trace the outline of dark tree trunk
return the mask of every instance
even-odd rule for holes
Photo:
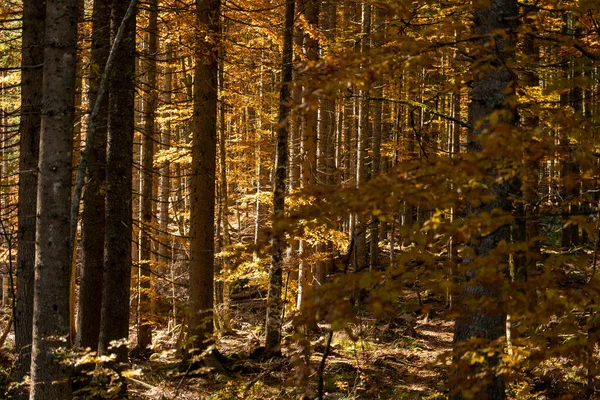
[[[195,75],[194,79],[192,165],[190,189],[190,286],[189,299],[190,321],[189,326],[193,349],[204,349],[213,331],[214,251],[214,227],[216,148],[218,85],[218,46],[220,30],[220,0],[196,0],[196,20],[199,29],[206,33],[201,36],[208,40],[198,40],[195,51]]]
[[[359,112],[358,119],[357,142],[356,177],[356,186],[360,188],[367,183],[368,175],[367,171],[368,157],[368,145],[371,129],[371,125],[369,119],[369,101],[367,97],[369,93],[368,89],[360,90]],[[355,214],[357,228],[360,232],[357,237],[356,246],[355,263],[354,267],[357,272],[368,266],[366,236],[367,236],[366,219],[363,215]],[[371,22],[371,5],[363,3],[362,8],[361,37],[361,52],[365,58],[370,48]]]
[[[286,0],[282,63],[282,78],[280,90],[279,117],[279,125],[277,129],[277,136],[273,201],[273,222],[274,230],[272,239],[271,262],[269,273],[269,287],[267,301],[266,332],[265,349],[268,355],[279,352],[281,337],[282,311],[283,304],[281,298],[283,281],[282,276],[285,234],[282,229],[280,221],[284,217],[286,189],[286,180],[288,156],[288,144],[289,128],[287,122],[290,110],[290,86],[292,79],[293,34],[295,5],[294,0]]]
[[[304,117],[302,135],[302,166],[301,183],[304,190],[309,189],[317,183],[317,139],[318,117],[318,101],[314,93],[316,89],[310,82],[305,82],[303,102],[309,106]],[[298,295],[297,308],[302,311],[306,308],[307,301],[314,297],[314,281],[315,267],[309,260],[314,248],[303,238],[299,243],[300,261],[299,266]],[[305,0],[303,10],[307,23],[311,25],[314,30],[318,29],[320,0]],[[319,58],[319,42],[305,31],[303,43],[308,61],[316,63]]]
[[[98,350],[101,355],[116,354],[116,362],[122,363],[127,361],[127,344],[121,344],[115,348],[110,346],[111,341],[128,339],[129,323],[129,307],[131,263],[132,219],[132,173],[134,118],[135,31],[135,18],[131,18],[125,29],[123,38],[116,52],[115,59],[120,68],[111,73],[109,83],[108,129],[107,146],[107,185],[105,209],[104,266],[104,275],[103,299],[101,315],[101,326]],[[126,13],[128,4],[118,0],[112,0],[110,21],[111,43],[115,41],[119,27]]]
[[[452,399],[463,399],[462,390],[469,389],[477,399],[493,400],[506,398],[504,375],[494,369],[499,362],[499,354],[485,355],[485,362],[471,364],[471,359],[464,354],[469,350],[480,350],[494,344],[501,345],[498,341],[505,333],[506,316],[500,300],[500,290],[507,268],[508,258],[506,254],[494,260],[494,269],[484,268],[485,260],[501,241],[510,241],[510,225],[505,225],[486,235],[476,234],[469,243],[473,256],[466,256],[465,262],[469,268],[460,292],[459,304],[460,316],[455,323],[454,338],[454,373],[452,377]],[[514,75],[506,66],[515,51],[512,39],[495,37],[495,46],[485,46],[491,39],[481,39],[480,56],[489,59],[481,66],[475,67],[470,107],[470,125],[475,127],[470,138],[470,151],[477,152],[484,150],[480,138],[482,134],[497,135],[503,130],[498,126],[510,126],[516,124],[514,110],[509,108],[507,99],[514,95]],[[492,0],[489,6],[482,6],[475,11],[475,35],[489,35],[500,30],[507,32],[507,38],[511,37],[511,30],[517,26],[519,8],[516,0]],[[497,209],[509,214],[512,210],[510,196],[511,182],[505,181],[497,183],[497,172],[492,166],[487,170],[490,192],[496,197],[486,204],[471,209],[470,214],[474,216]],[[483,341],[474,348],[466,343],[470,338]],[[493,125],[489,119],[492,114],[496,115],[500,122]]]
[[[44,0],[23,0],[21,91],[20,150],[19,169],[20,173],[19,184],[18,217],[17,289],[15,316],[15,342],[18,353],[16,365],[16,381],[21,382],[24,376],[30,373],[33,311],[34,285],[35,243],[37,175],[36,170],[38,165],[40,124],[42,103],[42,69],[44,50],[44,27],[46,7]]]
[[[104,237],[105,217],[105,200],[104,191],[106,179],[106,147],[107,113],[108,98],[104,97],[99,114],[95,122],[95,138],[88,160],[88,169],[86,187],[83,197],[84,205],[82,227],[82,241],[83,257],[78,302],[76,346],[80,348],[86,348],[97,349],[100,329],[100,322],[103,274],[104,246],[103,240],[98,240]],[[102,0],[95,0],[93,5],[92,28],[91,72],[89,84],[88,102],[89,108],[93,108],[95,102],[103,71],[106,65],[110,48],[110,13],[109,4]]]
[[[141,261],[139,278],[140,294],[140,304],[137,346],[140,351],[151,345],[152,340],[151,317],[151,257],[152,253],[151,249],[152,243],[150,232],[153,220],[153,209],[154,169],[153,165],[155,133],[155,113],[157,100],[156,85],[156,63],[158,39],[158,0],[151,0],[148,5],[149,9],[148,17],[146,58],[143,63],[146,87],[144,117],[144,129],[142,137],[142,186],[140,215],[141,219],[140,261]]]
[[[71,196],[75,79],[77,32],[77,0],[48,0],[47,5],[43,76],[42,113],[40,136],[40,150],[38,168],[37,207],[32,355],[30,399],[68,399],[72,397],[70,363],[61,356],[68,345],[68,337],[70,332],[69,317],[69,294],[71,269],[70,240],[70,204]]]

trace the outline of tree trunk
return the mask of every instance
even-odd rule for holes
[[[169,269],[170,253],[169,216],[169,199],[171,182],[170,177],[171,170],[169,161],[165,161],[160,168],[160,190],[159,225],[161,233],[158,249],[159,257],[159,265],[162,275],[166,276]],[[170,64],[173,56],[172,44],[166,44],[165,55],[167,62],[164,72],[163,91],[163,96],[162,100],[165,105],[170,106],[172,101],[171,94],[173,87],[172,80],[174,71]],[[165,120],[162,127],[161,136],[162,149],[167,151],[170,147],[171,135],[171,111],[166,111],[163,116]]]
[[[155,115],[157,99],[156,84],[156,63],[158,39],[158,0],[151,0],[148,5],[149,9],[145,58],[143,64],[146,88],[144,114],[144,128],[142,136],[142,181],[140,218],[141,222],[140,259],[139,285],[140,289],[139,321],[137,343],[137,348],[142,351],[152,343],[151,307],[151,290],[152,248],[151,232],[153,220],[153,211],[154,167]]]
[[[371,169],[371,177],[373,178],[380,174],[382,130],[382,118],[383,106],[381,101],[377,101],[372,105],[373,115],[373,131],[371,147],[372,152]],[[378,265],[379,253],[379,222],[376,216],[371,218],[369,230],[370,234],[369,268],[372,269]],[[374,49],[379,49],[384,45],[385,37],[384,33],[385,23],[385,10],[382,8],[377,8],[375,12],[375,21],[373,45]],[[375,81],[374,96],[377,98],[383,98],[383,88],[385,83],[381,75],[376,83]]]
[[[308,107],[304,116],[304,124],[302,132],[302,167],[301,182],[303,190],[308,190],[317,183],[317,144],[318,100],[313,93],[315,89],[310,83],[305,82],[303,93],[303,101]],[[314,288],[314,270],[313,263],[308,260],[314,249],[306,240],[301,239],[299,243],[300,258],[299,262],[298,295],[297,308],[301,311],[305,309],[306,301],[312,296]],[[311,25],[313,29],[318,29],[318,17],[320,5],[320,0],[305,0],[303,10],[307,23]],[[319,60],[319,48],[318,41],[305,31],[303,41],[308,61],[315,63]]]
[[[191,238],[190,251],[190,281],[189,304],[190,317],[189,326],[193,349],[200,350],[205,349],[213,331],[214,250],[214,224],[217,112],[218,86],[218,46],[220,31],[220,0],[196,0],[196,20],[199,29],[206,33],[202,35],[204,40],[198,39],[195,50],[195,70],[194,79],[192,165],[190,192],[190,234]]]
[[[70,229],[70,209],[71,193],[76,53],[77,39],[77,0],[48,0],[46,19],[46,42],[44,52],[42,111],[40,138],[40,151],[38,168],[37,207],[32,356],[31,375],[32,383],[30,399],[68,399],[72,397],[70,362],[60,355],[68,345],[68,337],[70,332],[69,317],[69,294],[71,270]]]
[[[19,352],[15,369],[16,381],[21,382],[26,374],[30,374],[34,289],[35,237],[37,197],[36,198],[38,176],[36,172],[39,152],[39,137],[42,101],[42,88],[44,45],[46,2],[42,0],[23,0],[22,44],[21,101],[20,137],[18,219],[17,285],[15,317],[15,345]]]
[[[101,315],[101,327],[98,351],[101,355],[116,354],[116,363],[125,363],[127,359],[127,346],[124,342],[116,346],[111,346],[111,341],[128,339],[129,327],[129,304],[131,273],[132,211],[132,173],[133,151],[134,117],[135,33],[135,17],[127,22],[122,40],[115,56],[120,69],[111,72],[109,84],[107,172],[106,210],[104,246],[104,276],[103,299]],[[118,0],[113,0],[111,10],[110,22],[111,42],[115,40],[119,27],[126,13],[128,5]]]
[[[282,73],[280,92],[276,149],[275,176],[273,187],[273,224],[274,230],[272,239],[271,262],[269,273],[269,287],[267,301],[265,352],[269,354],[278,353],[281,339],[282,312],[283,306],[281,295],[283,282],[282,275],[284,250],[285,246],[285,233],[281,222],[284,216],[286,191],[286,179],[288,156],[288,144],[289,128],[286,122],[290,112],[290,85],[292,81],[292,63],[293,47],[292,49],[295,4],[294,0],[286,0],[285,17],[283,32]]]
[[[84,205],[82,227],[82,238],[83,258],[78,303],[76,347],[97,349],[100,330],[100,321],[103,277],[104,243],[98,239],[104,237],[105,200],[104,191],[106,179],[106,132],[108,99],[105,97],[96,121],[95,138],[92,148],[90,152],[86,185],[83,200]],[[91,66],[88,99],[89,108],[92,108],[96,100],[102,73],[106,65],[110,48],[110,13],[109,4],[101,0],[95,0],[93,4]]]
[[[473,236],[469,245],[472,250],[473,257],[464,257],[468,269],[459,297],[460,316],[455,323],[453,348],[455,369],[450,381],[453,389],[451,399],[463,399],[462,390],[469,389],[477,399],[493,400],[506,398],[504,375],[496,370],[500,354],[489,355],[485,347],[502,344],[498,341],[505,333],[506,316],[500,301],[500,289],[506,273],[508,258],[506,254],[495,261],[496,265],[493,271],[488,267],[484,269],[485,259],[501,241],[510,241],[510,225],[505,225],[484,236],[480,233]],[[481,6],[475,12],[475,35],[490,35],[500,30],[507,32],[503,39],[495,36],[495,46],[486,46],[492,39],[481,39],[481,57],[488,58],[484,65],[475,69],[469,113],[471,126],[475,127],[470,138],[470,151],[477,152],[484,150],[480,141],[481,134],[497,135],[498,123],[492,124],[489,118],[493,113],[499,120],[499,125],[515,125],[515,111],[508,106],[514,96],[513,73],[506,67],[514,53],[514,44],[510,38],[510,32],[518,23],[519,8],[516,0],[492,0],[489,6]],[[497,172],[491,166],[488,171],[489,191],[496,196],[490,202],[471,209],[469,214],[476,216],[496,209],[509,214],[513,210],[510,198],[511,186],[509,181],[497,181]],[[485,362],[471,364],[471,358],[464,353],[473,348],[466,343],[471,337],[482,341],[475,350],[484,351]],[[485,270],[485,277],[481,276]]]
[[[367,183],[368,176],[367,171],[368,143],[370,134],[369,109],[368,90],[362,89],[360,93],[357,140],[356,179],[356,186],[361,187]],[[356,265],[354,265],[356,271],[363,270],[368,264],[367,258],[366,237],[367,233],[365,216],[356,214],[356,227],[360,230],[356,242]],[[364,58],[370,47],[371,21],[371,6],[367,4],[362,4],[361,52]]]

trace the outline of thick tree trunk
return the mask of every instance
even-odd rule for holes
[[[158,39],[158,0],[150,0],[149,5],[146,51],[145,58],[143,62],[146,89],[144,106],[144,128],[142,138],[142,180],[140,218],[141,222],[140,261],[139,285],[140,289],[139,321],[137,343],[138,350],[143,350],[152,343],[151,308],[151,290],[152,248],[151,232],[153,220],[154,165],[155,115],[157,101],[156,82],[156,62]]]
[[[62,359],[70,331],[69,318],[69,295],[71,268],[70,231],[70,208],[72,173],[72,163],[77,29],[77,0],[48,0],[47,5],[43,76],[42,115],[40,137],[40,152],[38,168],[37,207],[32,357],[31,374],[32,383],[30,399],[68,399],[72,397],[70,361]]]
[[[127,361],[127,345],[123,343],[115,347],[111,346],[111,341],[128,339],[129,327],[129,304],[131,273],[132,211],[132,172],[134,121],[135,30],[135,18],[131,18],[125,27],[124,35],[115,55],[119,68],[111,73],[109,83],[108,129],[106,212],[104,246],[104,276],[103,299],[101,315],[101,327],[98,351],[101,355],[116,354],[116,363],[123,363]],[[125,15],[128,5],[118,0],[113,0],[110,20],[111,42],[114,43],[118,29]]]
[[[78,301],[76,347],[85,348],[97,349],[100,330],[100,320],[103,276],[104,242],[98,239],[104,237],[105,200],[104,191],[106,179],[106,142],[108,98],[105,97],[96,121],[95,138],[89,157],[88,171],[85,191],[83,197],[84,208],[83,213],[82,236],[83,259]],[[105,68],[110,48],[110,13],[109,4],[102,0],[95,0],[93,6],[92,25],[92,38],[90,87],[88,95],[89,108],[93,108],[101,80],[101,72]]]
[[[283,305],[281,296],[283,281],[282,276],[285,241],[285,234],[281,222],[284,216],[286,191],[286,179],[288,156],[288,144],[289,128],[287,122],[290,110],[290,85],[292,81],[292,63],[293,47],[292,49],[295,4],[293,0],[286,0],[285,17],[283,32],[282,71],[279,105],[279,125],[277,131],[274,189],[273,190],[273,224],[274,230],[272,239],[271,264],[269,271],[269,287],[267,301],[266,331],[265,348],[267,354],[273,354],[279,352],[281,337],[282,313]]]
[[[484,269],[485,259],[501,241],[510,241],[510,225],[505,225],[486,235],[476,234],[469,243],[474,257],[466,257],[465,262],[469,267],[459,298],[460,316],[455,323],[454,338],[454,373],[451,379],[453,390],[451,399],[463,399],[462,390],[469,389],[477,399],[493,400],[506,398],[504,375],[496,370],[500,355],[497,351],[492,355],[484,354],[485,362],[472,364],[470,358],[465,356],[465,352],[473,349],[466,344],[472,337],[482,341],[475,350],[483,351],[487,346],[502,345],[498,341],[505,333],[506,314],[502,308],[499,291],[506,273],[508,260],[508,255],[493,259],[496,264],[492,271],[488,265]],[[484,65],[475,68],[470,107],[470,125],[475,127],[470,140],[470,150],[476,152],[484,150],[478,138],[482,134],[495,135],[498,124],[492,124],[489,119],[492,114],[496,115],[502,125],[515,125],[515,111],[509,107],[508,97],[514,96],[514,75],[507,67],[514,52],[514,44],[510,38],[510,30],[517,26],[519,8],[516,0],[492,0],[489,6],[479,7],[475,12],[475,35],[490,35],[500,30],[507,32],[506,38],[495,37],[495,46],[486,46],[490,38],[482,39],[480,57],[488,58]],[[511,183],[506,181],[497,183],[497,172],[493,167],[488,170],[491,193],[495,195],[494,199],[471,210],[471,215],[489,213],[494,209],[509,213],[513,211],[510,196]]]
[[[190,280],[189,303],[190,318],[189,327],[193,349],[205,349],[213,331],[214,250],[214,228],[217,112],[218,86],[218,46],[220,31],[220,0],[196,0],[196,19],[198,28],[203,34],[196,45],[194,60],[195,64],[195,72],[194,77],[192,167],[190,189],[190,234],[191,238],[190,251]]]
[[[41,117],[43,64],[46,2],[42,0],[23,0],[22,46],[21,97],[20,140],[18,218],[17,283],[15,318],[15,342],[18,353],[15,372],[17,382],[22,381],[23,377],[30,373],[34,290],[35,236],[37,197],[36,196],[38,175],[36,171],[38,163],[40,121]]]

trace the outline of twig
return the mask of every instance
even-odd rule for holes
[[[289,362],[288,360],[284,359],[284,360],[274,364],[266,370],[261,373],[251,380],[246,386],[243,393],[243,398],[246,398],[246,392],[257,382],[265,376],[270,373],[290,363]]]
[[[333,335],[333,330],[329,332],[325,349],[321,362],[319,366],[319,371],[318,394],[318,399],[323,400],[324,382],[323,376],[324,374],[325,363],[330,351]]]
[[[128,376],[126,376],[127,379],[144,387],[150,390],[154,390],[158,388],[156,387],[144,382]]]

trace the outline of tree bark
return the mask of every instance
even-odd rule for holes
[[[281,339],[281,332],[283,303],[281,298],[283,281],[282,276],[285,241],[285,233],[282,221],[285,213],[286,181],[288,154],[288,144],[289,128],[287,122],[290,111],[290,85],[292,81],[293,32],[295,4],[294,0],[286,0],[285,19],[283,30],[282,73],[280,92],[276,149],[275,176],[273,187],[273,226],[274,230],[271,245],[271,263],[269,271],[269,285],[267,303],[265,351],[268,355],[278,353]]]
[[[34,288],[35,236],[37,197],[36,198],[38,176],[37,170],[39,151],[39,137],[42,103],[42,91],[44,44],[46,3],[44,0],[23,0],[22,46],[20,144],[19,169],[18,228],[18,245],[16,278],[18,290],[16,294],[15,315],[15,344],[18,351],[15,372],[17,382],[22,381],[25,375],[30,374]]]
[[[151,275],[152,265],[151,261],[152,251],[152,241],[150,232],[152,228],[153,218],[153,210],[154,168],[155,114],[157,101],[156,84],[156,61],[158,41],[158,0],[151,0],[148,5],[149,9],[145,58],[143,64],[146,85],[144,116],[144,129],[142,137],[142,182],[140,216],[141,224],[141,232],[140,249],[141,247],[139,282],[140,290],[139,321],[137,343],[138,350],[143,350],[152,343],[151,306]]]
[[[368,148],[368,144],[371,128],[369,120],[369,110],[368,89],[361,89],[360,94],[357,139],[356,179],[356,186],[359,188],[366,184],[368,179],[367,166]],[[361,231],[358,236],[356,242],[356,265],[354,265],[356,271],[362,270],[369,265],[367,258],[366,233],[367,233],[365,216],[355,215],[357,228]],[[371,23],[371,6],[368,4],[362,4],[361,41],[361,52],[364,58],[370,47]]]
[[[461,317],[455,322],[453,350],[454,373],[451,379],[452,399],[463,399],[462,390],[467,389],[473,392],[476,399],[506,399],[504,375],[495,369],[499,362],[499,354],[485,355],[485,362],[471,364],[471,357],[465,357],[465,352],[472,348],[466,342],[473,338],[483,341],[474,349],[481,351],[488,346],[501,345],[498,341],[505,334],[506,316],[501,304],[500,291],[507,269],[508,255],[504,255],[495,261],[494,271],[484,267],[486,258],[501,241],[510,241],[510,226],[506,224],[486,235],[476,233],[469,244],[473,255],[465,257],[465,262],[469,268],[460,291],[459,305]],[[488,37],[480,41],[479,57],[487,57],[484,65],[475,67],[469,112],[470,125],[475,127],[470,138],[470,151],[479,152],[484,149],[479,137],[483,134],[497,135],[498,124],[491,124],[490,117],[493,113],[499,118],[499,124],[510,127],[516,123],[515,112],[509,104],[514,93],[514,75],[506,66],[515,52],[511,32],[518,23],[519,8],[516,0],[492,0],[488,6],[482,6],[475,10],[474,35],[491,35],[502,29],[507,34],[501,38],[495,36],[495,46],[486,46],[492,39]],[[511,181],[499,181],[493,166],[488,169],[490,192],[496,197],[488,203],[472,208],[469,213],[474,216],[497,210],[507,213],[513,211],[510,197]]]
[[[190,314],[189,329],[194,350],[203,350],[207,346],[213,331],[214,250],[214,221],[217,117],[218,83],[218,45],[220,33],[220,0],[196,0],[196,16],[197,28],[202,33],[196,45],[194,57],[195,67],[193,95],[193,124],[192,167],[190,187],[190,279],[189,308]]]
[[[383,125],[382,120],[383,105],[381,101],[377,101],[372,105],[373,119],[373,132],[371,146],[372,153],[371,168],[371,177],[373,178],[380,174],[381,153],[382,129]],[[370,223],[370,240],[369,263],[370,270],[374,268],[378,265],[379,259],[379,227],[380,223],[376,217],[372,217]],[[375,12],[375,22],[373,44],[374,49],[378,49],[384,45],[385,37],[384,33],[385,23],[385,10],[382,8],[377,8]],[[374,86],[374,96],[378,98],[383,97],[383,88],[385,84],[383,76],[380,76]]]
[[[72,177],[73,130],[74,116],[76,52],[77,38],[77,0],[48,0],[47,5],[43,76],[42,113],[40,136],[39,173],[37,192],[38,203],[37,208],[33,321],[33,331],[30,399],[67,399],[72,397],[70,362],[63,357],[70,331],[69,318],[69,295],[71,268],[70,231],[70,196]]]
[[[112,347],[111,342],[127,340],[129,331],[129,305],[131,270],[132,214],[132,172],[134,121],[135,32],[135,18],[131,18],[124,27],[123,37],[115,54],[115,60],[119,66],[119,70],[111,71],[108,86],[109,94],[107,152],[107,180],[104,247],[104,276],[103,299],[101,315],[101,327],[98,350],[101,355],[116,354],[116,363],[123,363],[127,361],[127,346],[124,342]],[[113,0],[111,10],[110,22],[111,42],[115,43],[119,27],[127,12],[128,4],[118,0]]]
[[[103,240],[97,240],[104,237],[105,217],[105,198],[104,193],[106,182],[106,139],[108,98],[103,99],[96,122],[91,122],[96,125],[95,138],[90,151],[86,187],[83,197],[82,245],[83,257],[78,302],[76,347],[97,350],[100,330],[100,322],[103,276],[104,245]],[[96,101],[102,73],[106,65],[110,48],[110,13],[109,4],[101,0],[95,0],[93,6],[91,64],[88,99],[88,107],[92,109]]]
[[[160,168],[160,191],[159,224],[161,232],[161,240],[159,241],[158,252],[160,257],[159,262],[159,267],[163,275],[166,275],[169,269],[170,253],[170,243],[171,239],[169,235],[169,205],[170,187],[171,183],[170,176],[171,170],[169,161],[165,161]],[[174,71],[170,64],[173,53],[172,44],[166,44],[165,55],[167,62],[164,72],[163,91],[162,103],[170,107],[172,100],[171,93],[173,89],[172,79]],[[165,121],[162,127],[161,136],[162,149],[167,151],[170,147],[172,129],[170,120],[172,112],[168,111],[163,116]]]
[[[302,132],[302,167],[301,182],[303,190],[308,190],[317,183],[317,156],[318,100],[314,94],[315,88],[309,82],[305,82],[303,90],[303,102],[308,106],[304,119],[304,124]],[[314,252],[314,248],[305,240],[301,239],[299,243],[300,258],[298,284],[298,297],[297,306],[299,310],[304,310],[306,303],[314,294],[314,270],[313,263],[309,262],[310,255]],[[305,0],[303,10],[307,23],[311,25],[313,30],[318,28],[320,0]],[[319,46],[318,41],[305,31],[303,41],[308,62],[316,63],[319,58]]]

